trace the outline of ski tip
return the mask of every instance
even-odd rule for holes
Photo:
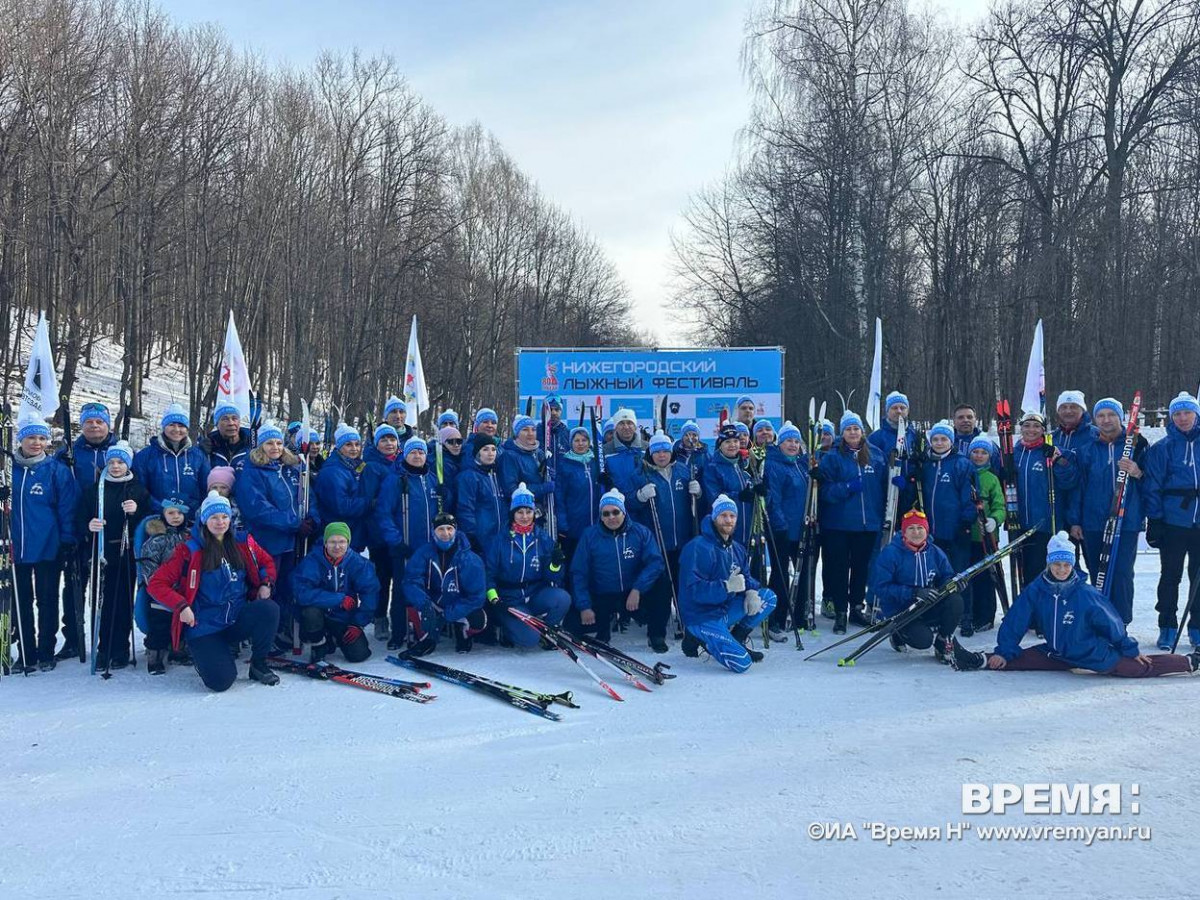
[[[838,667],[854,667],[856,660],[843,658],[838,660]]]

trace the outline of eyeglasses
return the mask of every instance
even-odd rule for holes
[[[444,442],[449,446],[460,446],[464,443],[462,439],[448,439]]]
[[[615,509],[611,510],[600,512],[601,518],[616,518],[622,516],[623,514],[620,510]]]

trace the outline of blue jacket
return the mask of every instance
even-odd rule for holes
[[[1027,529],[1039,524],[1038,533],[1052,533],[1046,467],[1047,459],[1042,444],[1029,449],[1023,442],[1018,441],[1014,446],[1019,513],[1022,528]],[[1060,529],[1066,526],[1066,494],[1076,486],[1079,471],[1074,463],[1074,454],[1068,451],[1062,458],[1066,464],[1056,464],[1054,470],[1056,501],[1056,517],[1055,526]]]
[[[463,619],[470,613],[485,606],[487,582],[483,561],[470,548],[466,535],[459,531],[450,550],[442,551],[431,541],[416,551],[405,567],[403,582],[404,598],[427,620],[437,607],[445,621],[454,622]]]
[[[117,435],[111,432],[100,445],[92,445],[81,435],[75,438],[72,445],[73,457],[73,475],[80,490],[95,486],[99,478],[99,474],[105,467],[105,453],[118,440]],[[67,448],[62,446],[55,455],[55,459],[66,464]]]
[[[856,452],[848,452],[840,440],[820,459],[819,468],[822,478],[819,516],[821,529],[857,532],[878,532],[882,529],[888,484],[888,467],[884,456],[877,447],[868,443],[870,461],[865,465],[859,465]],[[861,481],[861,489],[853,490],[850,485],[856,480]]]
[[[494,465],[485,471],[475,463],[464,466],[457,479],[456,490],[456,514],[459,530],[465,532],[471,540],[472,546],[482,552],[501,531],[503,525],[507,523],[507,512],[508,502],[500,488]]]
[[[321,521],[325,523],[344,522],[351,528],[351,547],[359,552],[367,546],[373,535],[371,521],[383,478],[383,471],[372,464],[357,460],[349,460],[335,451],[325,460],[312,485],[312,492]]]
[[[14,562],[30,564],[55,560],[59,554],[60,545],[74,543],[78,540],[76,526],[79,491],[72,473],[64,464],[48,456],[36,464],[28,465],[12,462],[11,536]]]
[[[952,447],[947,456],[939,460],[931,454],[921,463],[920,475],[923,491],[924,507],[929,519],[931,536],[936,540],[951,541],[966,534],[977,519],[973,498],[974,466]]]
[[[631,493],[635,475],[640,468],[647,453],[647,448],[640,434],[636,434],[631,444],[627,445],[617,439],[615,434],[604,444],[602,450],[605,454],[605,470],[612,480],[615,487],[628,497]]]
[[[598,505],[603,489],[598,480],[598,462],[593,454],[587,463],[563,456],[557,460],[557,472],[555,480],[555,509],[559,533],[577,539],[593,524],[599,522]]]
[[[562,571],[551,566],[555,543],[541,527],[535,525],[531,533],[523,535],[508,530],[492,541],[486,550],[484,558],[488,589],[495,589],[502,598],[511,603],[517,602],[524,603],[546,586],[560,586],[562,579]]]
[[[867,442],[880,451],[886,464],[895,450],[899,430],[889,421],[885,418],[881,423],[879,428],[871,432],[867,437]],[[906,447],[910,453],[917,448],[918,435],[914,426],[909,423],[906,427]]]
[[[329,560],[322,543],[318,542],[297,566],[293,574],[294,593],[296,605],[321,608],[328,619],[346,625],[353,624],[363,628],[372,621],[379,599],[380,587],[373,564],[351,548],[336,565]],[[347,611],[341,605],[345,596],[355,597],[360,603],[354,611]]]
[[[803,530],[805,522],[805,505],[809,485],[808,456],[802,452],[793,458],[787,458],[776,445],[770,445],[767,450],[765,469],[768,490],[767,507],[771,530],[778,532],[786,532],[790,541],[798,540]]]
[[[684,624],[690,628],[715,620],[724,622],[730,603],[741,596],[730,594],[724,586],[730,575],[735,564],[743,575],[747,590],[761,590],[761,584],[751,575],[746,547],[735,540],[724,542],[716,533],[709,517],[701,522],[700,534],[685,545],[680,558],[679,608]]]
[[[542,473],[543,454],[540,449],[528,450],[521,447],[510,438],[503,443],[504,453],[497,458],[496,467],[498,478],[506,500],[511,497],[518,485],[523,482],[532,493],[536,501],[540,504],[547,494],[546,483]]]
[[[1064,453],[1068,451],[1078,451],[1096,440],[1098,436],[1098,430],[1092,423],[1090,414],[1085,411],[1080,425],[1074,430],[1069,432],[1060,427],[1052,430],[1052,437],[1054,445]]]
[[[686,462],[676,462],[671,464],[669,481],[663,477],[662,472],[657,468],[642,466],[633,479],[634,492],[626,497],[626,507],[633,519],[653,532],[654,520],[649,501],[644,503],[637,499],[636,491],[647,484],[653,484],[656,489],[655,504],[664,543],[667,550],[672,551],[683,546],[693,535],[692,497],[688,492],[690,469]],[[696,504],[699,511],[699,497]]]
[[[579,611],[592,608],[592,594],[619,594],[624,596],[634,589],[645,595],[664,572],[664,561],[656,543],[656,539],[649,529],[626,518],[620,529],[614,531],[601,524],[590,526],[581,537],[572,560],[571,571],[574,605]]]
[[[1167,424],[1165,438],[1152,445],[1146,455],[1144,494],[1146,516],[1153,520],[1161,520],[1170,525],[1186,528],[1200,527],[1200,443],[1200,419],[1189,432],[1184,435],[1172,421]]]
[[[890,617],[904,610],[913,602],[916,591],[921,588],[940,585],[954,576],[954,572],[946,555],[932,540],[927,540],[923,549],[915,551],[906,544],[901,534],[896,534],[892,539],[878,554],[872,567],[871,582],[875,595],[880,601],[880,607],[884,615]]]
[[[1086,532],[1103,532],[1112,509],[1118,467],[1124,448],[1124,434],[1110,444],[1098,438],[1075,452],[1078,480],[1074,488],[1068,492],[1067,526],[1081,526]],[[1124,492],[1125,514],[1121,530],[1124,534],[1141,531],[1144,517],[1143,506],[1143,479],[1127,478]],[[1148,449],[1145,439],[1137,435],[1132,461],[1144,467]]]
[[[738,505],[738,520],[733,539],[744,547],[748,544],[755,502],[745,502],[739,499],[740,493],[746,488],[753,486],[753,482],[747,471],[742,467],[740,457],[730,460],[718,451],[701,471],[702,494],[706,511],[711,509],[713,504],[720,494],[725,494]]]
[[[697,474],[695,477],[698,479],[698,472],[710,461],[711,456],[708,445],[702,441],[693,451],[684,447],[682,439],[678,439],[673,446],[673,458],[677,461],[681,461],[690,464]]]
[[[162,435],[152,437],[147,445],[134,455],[133,468],[138,479],[150,491],[154,512],[161,512],[163,500],[177,498],[186,500],[191,510],[190,515],[195,516],[203,499],[207,494],[207,479],[211,468],[208,459],[202,450],[187,440],[179,452],[167,449]]]
[[[234,482],[234,495],[244,526],[261,546],[274,557],[295,550],[296,534],[300,527],[299,496],[301,469],[297,459],[293,464],[282,464],[279,460],[256,463],[250,457]],[[289,451],[285,451],[285,458],[296,459]]]
[[[239,432],[239,442],[236,446],[232,445],[216,430],[211,431],[202,443],[202,449],[208,456],[211,467],[226,466],[232,467],[239,475],[249,462],[249,453],[254,447],[252,432],[249,427],[240,427]]]
[[[432,539],[432,521],[437,512],[437,485],[435,476],[426,465],[420,469],[413,469],[405,462],[390,474],[384,484],[374,515],[375,527],[382,542],[392,548],[401,548],[407,557]],[[407,506],[407,522],[404,516]]]
[[[1115,667],[1121,657],[1135,657],[1140,654],[1137,642],[1128,635],[1121,619],[1109,602],[1076,570],[1066,582],[1054,582],[1045,571],[1020,593],[1003,619],[997,635],[996,653],[1011,661],[1023,652],[1019,643],[1033,621],[1039,622],[1046,639],[1045,648],[1052,658],[1059,659],[1074,667],[1106,672]]]

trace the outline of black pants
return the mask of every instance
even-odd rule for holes
[[[668,571],[664,572],[651,588],[640,599],[638,612],[632,615],[638,622],[646,626],[648,638],[665,638],[672,611],[672,584],[678,600],[680,547],[666,552],[665,562],[672,580],[668,581]],[[624,607],[623,599],[620,606]]]
[[[107,656],[115,660],[129,660],[132,631],[132,603],[135,586],[132,552],[122,555],[117,547],[107,553],[103,578],[104,592],[103,603],[98,624],[98,651],[102,659]]]
[[[194,665],[205,686],[216,692],[226,691],[236,681],[237,669],[231,649],[243,641],[249,639],[252,645],[251,662],[262,665],[272,649],[279,619],[279,608],[272,599],[258,599],[243,604],[235,622],[223,630],[193,639],[187,637],[188,627],[183,630]]]
[[[375,618],[384,618],[390,607],[390,599],[393,588],[398,595],[401,591],[399,578],[394,579],[397,583],[393,584],[394,574],[393,562],[389,547],[385,544],[377,546],[371,546],[368,551],[369,557],[380,585],[379,601],[376,608]]]
[[[769,619],[769,627],[774,630],[786,630],[788,617],[791,612],[788,602],[790,583],[788,565],[790,561],[795,561],[798,571],[798,577],[803,578],[804,574],[799,570],[803,562],[796,559],[799,541],[788,540],[786,532],[775,532],[773,536],[772,553],[773,566],[769,586],[776,595],[777,603]]]
[[[1186,559],[1189,583],[1193,585],[1200,576],[1200,527],[1192,528],[1165,525],[1161,544],[1159,548],[1161,571],[1157,592],[1158,627],[1163,628],[1178,628],[1178,597]],[[1196,617],[1198,609],[1194,607],[1189,616],[1188,627],[1200,627],[1200,621]],[[1123,535],[1121,539],[1126,540],[1131,537]]]
[[[874,532],[858,532],[830,530],[823,533],[822,544],[824,559],[825,586],[837,614],[845,614],[850,606],[860,606],[864,600],[869,572],[870,561],[880,537]]]
[[[75,555],[71,564],[75,565],[79,584],[79,588],[86,600],[93,550],[93,543],[90,537],[77,544]],[[77,648],[79,628],[76,622],[75,610],[72,598],[64,596],[61,620],[64,639],[64,647]]]
[[[170,651],[171,647],[171,635],[172,613],[151,604],[146,611],[147,629],[143,643],[146,650]]]
[[[22,665],[36,665],[38,661],[48,662],[53,659],[57,637],[59,606],[59,584],[61,569],[57,559],[30,564],[17,563],[15,567],[17,598],[19,606],[21,628],[18,642]],[[36,622],[34,612],[36,600]]]
[[[1029,585],[1046,569],[1047,547],[1051,534],[1042,532],[1035,532],[1016,552],[1020,555],[1022,570],[1022,577],[1024,585]]]
[[[921,650],[927,649],[933,644],[934,634],[943,639],[950,637],[958,626],[963,614],[963,599],[961,594],[956,591],[945,598],[918,618],[897,632],[899,637],[907,646]]]
[[[299,607],[299,616],[302,638],[306,643],[315,644],[326,641],[340,648],[348,662],[361,662],[368,658],[371,654],[368,642],[364,640],[348,641],[346,631],[349,626],[326,615],[326,611],[320,607],[312,606]]]
[[[995,580],[992,573],[996,571],[995,566],[991,571],[978,575],[967,588],[967,596],[964,600],[963,622],[970,621],[975,629],[994,623],[997,607],[997,596]],[[973,564],[983,559],[985,555],[982,543],[974,542],[970,545],[970,563]],[[1000,578],[1004,577],[1001,571]]]

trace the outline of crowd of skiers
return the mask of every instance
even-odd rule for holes
[[[418,655],[433,652],[445,636],[463,653],[477,641],[536,647],[540,635],[506,611],[509,605],[602,640],[639,622],[654,653],[668,652],[674,606],[685,656],[707,655],[737,673],[763,657],[749,638],[762,622],[771,641],[786,641],[793,616],[790,573],[816,558],[797,554],[806,532],[819,535],[821,609],[837,634],[903,610],[987,554],[1006,522],[1005,486],[1015,490],[1020,530],[1034,531],[1017,552],[1024,577],[989,658],[964,650],[955,640],[996,626],[997,580],[979,577],[892,636],[894,648],[933,648],[938,658],[968,668],[1091,668],[1120,675],[1167,674],[1195,667],[1184,656],[1143,657],[1124,630],[1133,615],[1133,569],[1139,531],[1159,550],[1158,645],[1175,647],[1182,574],[1200,579],[1200,481],[1196,460],[1200,405],[1186,392],[1171,401],[1166,438],[1149,447],[1141,437],[1125,460],[1125,410],[1111,397],[1087,407],[1081,391],[1059,396],[1052,433],[1042,414],[1025,412],[1007,465],[969,404],[918,433],[903,393],[887,396],[881,426],[870,433],[856,413],[814,423],[812,447],[790,421],[776,429],[745,396],[710,448],[690,421],[676,442],[621,408],[604,425],[569,427],[559,397],[545,397],[545,421],[518,414],[503,437],[495,410],[482,408],[465,424],[452,409],[437,416],[435,434],[426,442],[407,422],[404,401],[390,397],[380,425],[367,435],[341,422],[328,449],[299,425],[247,427],[234,406],[217,407],[212,432],[193,443],[184,408],[169,406],[154,437],[137,453],[113,434],[110,410],[93,402],[80,410],[78,438],[49,456],[50,430],[39,422],[20,427],[13,450],[12,535],[20,625],[18,665],[31,672],[80,655],[83,630],[69,601],[59,604],[62,567],[73,566],[82,584],[102,580],[97,662],[110,672],[130,663],[137,619],[150,672],[161,674],[171,662],[194,665],[207,687],[224,691],[236,678],[234,656],[250,644],[250,678],[275,684],[267,656],[292,650],[314,661],[336,653],[355,663],[371,655],[371,638]],[[1119,472],[1123,472],[1125,512],[1103,595],[1087,582],[1099,576]],[[771,549],[770,583],[748,549],[757,540]],[[886,543],[889,489],[904,514]],[[1029,626],[1046,637],[1041,650],[1020,650]],[[805,518],[811,483],[819,486],[817,522]],[[1200,648],[1200,624],[1188,624],[1189,642]]]

